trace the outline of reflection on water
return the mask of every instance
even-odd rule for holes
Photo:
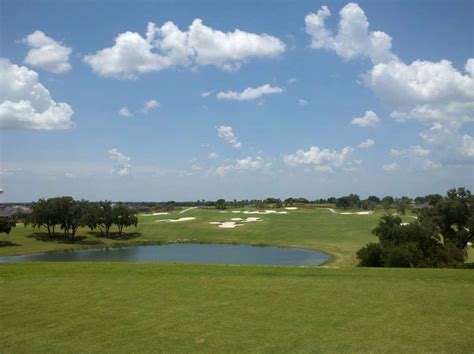
[[[329,255],[320,251],[293,248],[259,247],[247,245],[201,244],[165,244],[167,245],[139,246],[121,248],[89,250],[35,254],[10,257],[0,257],[0,263],[29,262],[45,261],[52,262],[58,261],[65,262],[159,262],[184,263],[219,264],[246,264],[269,265],[319,265],[330,259]]]

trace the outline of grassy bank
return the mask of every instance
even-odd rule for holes
[[[2,306],[0,341],[0,352],[131,352],[154,351],[189,352],[196,351],[213,352],[246,351],[269,352],[341,351],[348,352],[470,352],[474,349],[472,300],[474,295],[474,272],[467,270],[357,269],[339,269],[280,267],[86,263],[37,263],[0,265],[0,302]]]

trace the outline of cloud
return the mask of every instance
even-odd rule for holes
[[[219,157],[219,155],[217,153],[211,152],[208,156],[209,159],[215,159]]]
[[[383,170],[389,172],[399,170],[400,166],[395,162],[389,164],[385,164],[382,166]]]
[[[299,99],[298,101],[298,105],[302,107],[308,105],[308,101],[303,99]]]
[[[224,139],[235,148],[240,148],[241,144],[237,139],[235,135],[232,127],[228,126],[218,126],[217,129],[218,135],[219,137]]]
[[[273,58],[284,52],[286,48],[284,43],[277,38],[266,34],[254,34],[237,29],[233,32],[223,32],[204,25],[200,19],[195,19],[186,31],[182,31],[171,21],[166,22],[162,27],[157,27],[153,22],[149,22],[145,36],[130,31],[119,34],[115,39],[115,43],[112,47],[99,50],[94,54],[85,56],[83,60],[91,66],[94,72],[102,76],[126,79],[136,78],[137,74],[162,70],[175,66],[198,66],[213,65],[224,70],[238,70],[243,63],[252,58]]]
[[[36,30],[21,41],[31,47],[24,60],[24,63],[58,74],[65,73],[71,69],[71,65],[69,62],[69,57],[72,52],[71,48],[67,47],[47,36],[41,31]]]
[[[117,166],[114,168],[113,173],[114,173],[120,176],[127,176],[130,174],[131,166],[130,162],[131,158],[124,155],[115,148],[111,148],[113,149],[108,150],[109,158],[114,161],[115,161]]]
[[[268,84],[266,84],[255,88],[247,87],[244,91],[240,92],[232,91],[224,92],[220,92],[215,96],[219,99],[240,100],[255,100],[263,95],[272,94],[279,94],[283,92],[283,89],[279,87],[274,87]]]
[[[324,5],[316,14],[310,14],[305,18],[307,31],[311,36],[311,48],[332,50],[344,59],[369,58],[374,66],[363,77],[364,83],[392,110],[390,117],[400,122],[417,121],[430,128],[424,130],[419,134],[425,142],[435,147],[437,155],[448,164],[456,164],[472,157],[471,146],[472,136],[462,132],[463,125],[474,123],[474,58],[468,58],[464,66],[464,71],[456,69],[449,60],[443,59],[437,62],[417,59],[410,63],[406,63],[392,53],[391,37],[383,32],[368,32],[369,23],[362,9],[356,4],[350,3],[341,10],[338,33],[334,36],[324,23],[330,12]],[[431,136],[437,136],[439,143]]]
[[[234,164],[228,164],[220,166],[214,169],[214,168],[210,170],[211,173],[219,176],[223,176],[227,174],[232,171],[255,171],[270,167],[271,163],[266,161],[262,157],[258,156],[254,158],[250,156],[242,159],[237,159]]]
[[[367,139],[366,141],[362,142],[357,146],[360,148],[369,148],[375,145],[375,141],[371,139]]]
[[[350,122],[354,125],[357,125],[361,127],[375,127],[379,124],[380,120],[379,118],[373,111],[369,110],[370,111],[366,111],[364,116],[362,117],[355,118]]]
[[[151,110],[160,107],[160,103],[156,100],[155,99],[151,99],[146,102],[145,103],[142,109],[142,112],[147,113]]]
[[[418,145],[416,145],[403,150],[391,149],[391,154],[392,156],[404,158],[411,162],[412,165],[416,168],[420,168],[425,170],[439,168],[442,166],[441,163],[437,163],[432,161],[430,156],[432,154],[430,150],[422,147]]]
[[[207,91],[201,92],[201,96],[203,97],[207,97],[211,95],[214,91],[215,90],[209,90],[211,91]]]
[[[307,151],[299,150],[294,154],[285,155],[283,158],[284,163],[289,166],[296,166],[300,165],[313,167],[315,170],[324,171],[331,171],[335,168],[342,167],[350,162],[348,161],[354,150],[352,147],[348,146],[345,147],[339,152],[335,150],[332,151],[328,149],[321,149],[317,146],[313,146]]]
[[[7,128],[31,129],[42,130],[67,129],[73,126],[72,116],[73,112],[71,106],[66,103],[57,103],[51,97],[49,92],[38,80],[38,73],[25,67],[12,64],[7,58],[0,58],[0,128]]]
[[[295,78],[291,78],[287,80],[287,83],[290,85],[296,83],[298,80]]]
[[[369,23],[362,9],[356,3],[350,3],[340,10],[340,19],[337,33],[334,37],[331,30],[327,29],[325,23],[326,18],[330,16],[331,12],[327,6],[322,6],[317,13],[310,13],[305,17],[306,31],[311,37],[311,48],[318,49],[325,49],[333,51],[339,56],[345,59],[362,58],[369,58],[374,64],[398,59],[391,51],[391,45],[392,38],[386,33],[379,31],[368,31]]]
[[[119,113],[119,115],[126,117],[132,117],[133,115],[126,106],[125,106],[121,108],[118,113]]]

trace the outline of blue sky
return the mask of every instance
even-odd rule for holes
[[[445,191],[452,186],[474,187],[474,58],[473,3],[469,1],[372,1],[355,3],[310,1],[199,1],[39,1],[4,1],[0,2],[2,75],[0,100],[1,152],[0,179],[3,201],[28,201],[56,195],[71,195],[78,198],[124,200],[178,200],[251,198],[302,196],[313,199],[351,193],[385,195],[419,195]]]

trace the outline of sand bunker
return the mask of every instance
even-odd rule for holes
[[[169,219],[157,220],[154,222],[172,222],[172,223],[176,222],[180,222],[193,220],[197,219],[194,217],[182,217],[184,218],[174,219]]]
[[[147,214],[142,214],[142,216],[152,216],[165,215],[170,213],[167,212],[159,212],[155,213]]]
[[[180,212],[181,214],[191,210],[194,209],[199,208],[197,207],[192,207],[188,208]]]
[[[243,223],[256,222],[263,221],[261,218],[257,217],[249,217],[247,218],[234,218],[230,219],[233,221],[223,222],[209,222],[209,224],[214,225],[218,225],[219,228],[232,228],[244,226]]]
[[[267,210],[261,211],[252,211],[246,210],[244,211],[232,211],[232,213],[236,213],[251,214],[288,214],[288,212],[286,211]]]
[[[370,211],[354,212],[338,212],[332,208],[325,208],[327,209],[331,212],[335,214],[344,215],[370,215],[374,213],[374,211]]]
[[[285,207],[286,210],[296,210],[299,208],[295,207]]]
[[[402,226],[406,226],[410,224],[411,223],[405,222],[399,224]]]

